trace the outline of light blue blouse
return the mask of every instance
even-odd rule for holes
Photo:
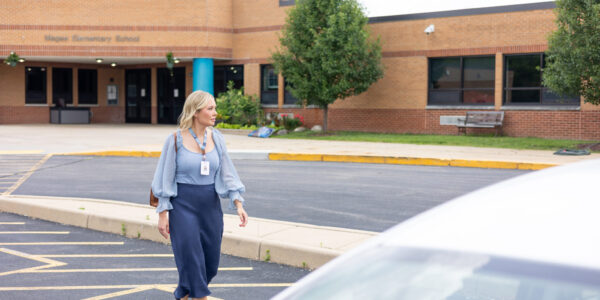
[[[209,175],[201,175],[201,166],[203,154],[199,153],[193,152],[183,146],[180,129],[177,132],[177,147],[178,151],[176,155],[176,175],[175,179],[176,183],[183,183],[201,185],[213,184],[215,181],[215,176],[220,162],[219,157],[215,148],[206,153],[206,159],[209,163]]]
[[[155,172],[152,184],[152,190],[155,196],[160,199],[156,211],[159,213],[165,210],[169,210],[173,208],[169,198],[177,196],[177,177],[182,180],[177,171],[177,157],[179,153],[175,151],[173,134],[170,134],[165,141]],[[216,193],[222,198],[229,199],[229,209],[235,209],[234,200],[238,200],[243,204],[245,202],[241,194],[245,192],[245,187],[241,181],[233,164],[228,154],[223,135],[217,130],[213,128],[212,133],[215,148],[211,152],[207,153],[207,159],[209,154],[216,151],[219,163],[217,165],[214,180]],[[178,151],[190,151],[183,147],[179,147]],[[178,144],[181,139],[179,134],[178,139]],[[213,167],[211,162],[211,173]]]

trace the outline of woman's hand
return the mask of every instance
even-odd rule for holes
[[[168,240],[170,231],[169,232],[169,227],[168,214],[167,216],[168,210],[167,212],[166,210],[159,213],[158,228],[159,232],[166,240],[167,238]]]
[[[248,216],[246,212],[243,207],[242,203],[238,200],[236,200],[234,201],[236,208],[237,206],[237,213],[240,218],[241,224],[238,226],[242,227],[245,227],[248,221]]]

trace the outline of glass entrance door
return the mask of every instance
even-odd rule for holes
[[[179,116],[181,114],[186,97],[185,92],[185,67],[173,68],[173,77],[167,68],[161,68],[157,69],[157,79],[158,123],[165,124],[176,124]]]
[[[131,69],[126,71],[126,123],[151,123],[151,97],[150,93],[151,81],[151,73],[150,69]]]

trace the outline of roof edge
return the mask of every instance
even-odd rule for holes
[[[513,12],[548,9],[553,9],[557,7],[555,1],[548,1],[546,2],[533,3],[525,4],[509,5],[489,7],[475,8],[455,10],[434,12],[409,14],[388,16],[372,17],[369,18],[369,24],[377,23],[414,20],[435,18],[465,16],[485,14]]]

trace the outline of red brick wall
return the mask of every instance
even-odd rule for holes
[[[304,119],[304,127],[310,128],[315,125],[322,125],[323,115],[322,110],[315,108],[280,108],[282,109],[276,108],[263,108],[265,114],[271,112],[288,113],[292,113],[295,115],[301,115]]]
[[[458,134],[457,126],[449,125],[440,125],[440,116],[464,116],[467,110],[434,110],[412,109],[329,109],[328,126],[331,131],[351,131],[403,133],[438,134]],[[503,134],[507,136],[524,137],[537,137],[563,139],[600,140],[600,111],[539,111],[535,110],[521,111],[512,111],[505,111]],[[308,127],[318,124],[322,124],[322,111],[318,109],[287,109],[267,108],[264,112],[290,112],[301,115],[305,118],[305,122]],[[468,128],[468,132],[477,134],[484,133],[495,133],[493,129]]]
[[[92,113],[91,123],[125,123],[125,108],[118,106],[109,106],[111,107],[104,106],[99,107],[91,107],[90,109]]]
[[[45,106],[2,106],[0,109],[0,124],[14,124],[37,123],[50,123],[49,112],[49,107]]]

